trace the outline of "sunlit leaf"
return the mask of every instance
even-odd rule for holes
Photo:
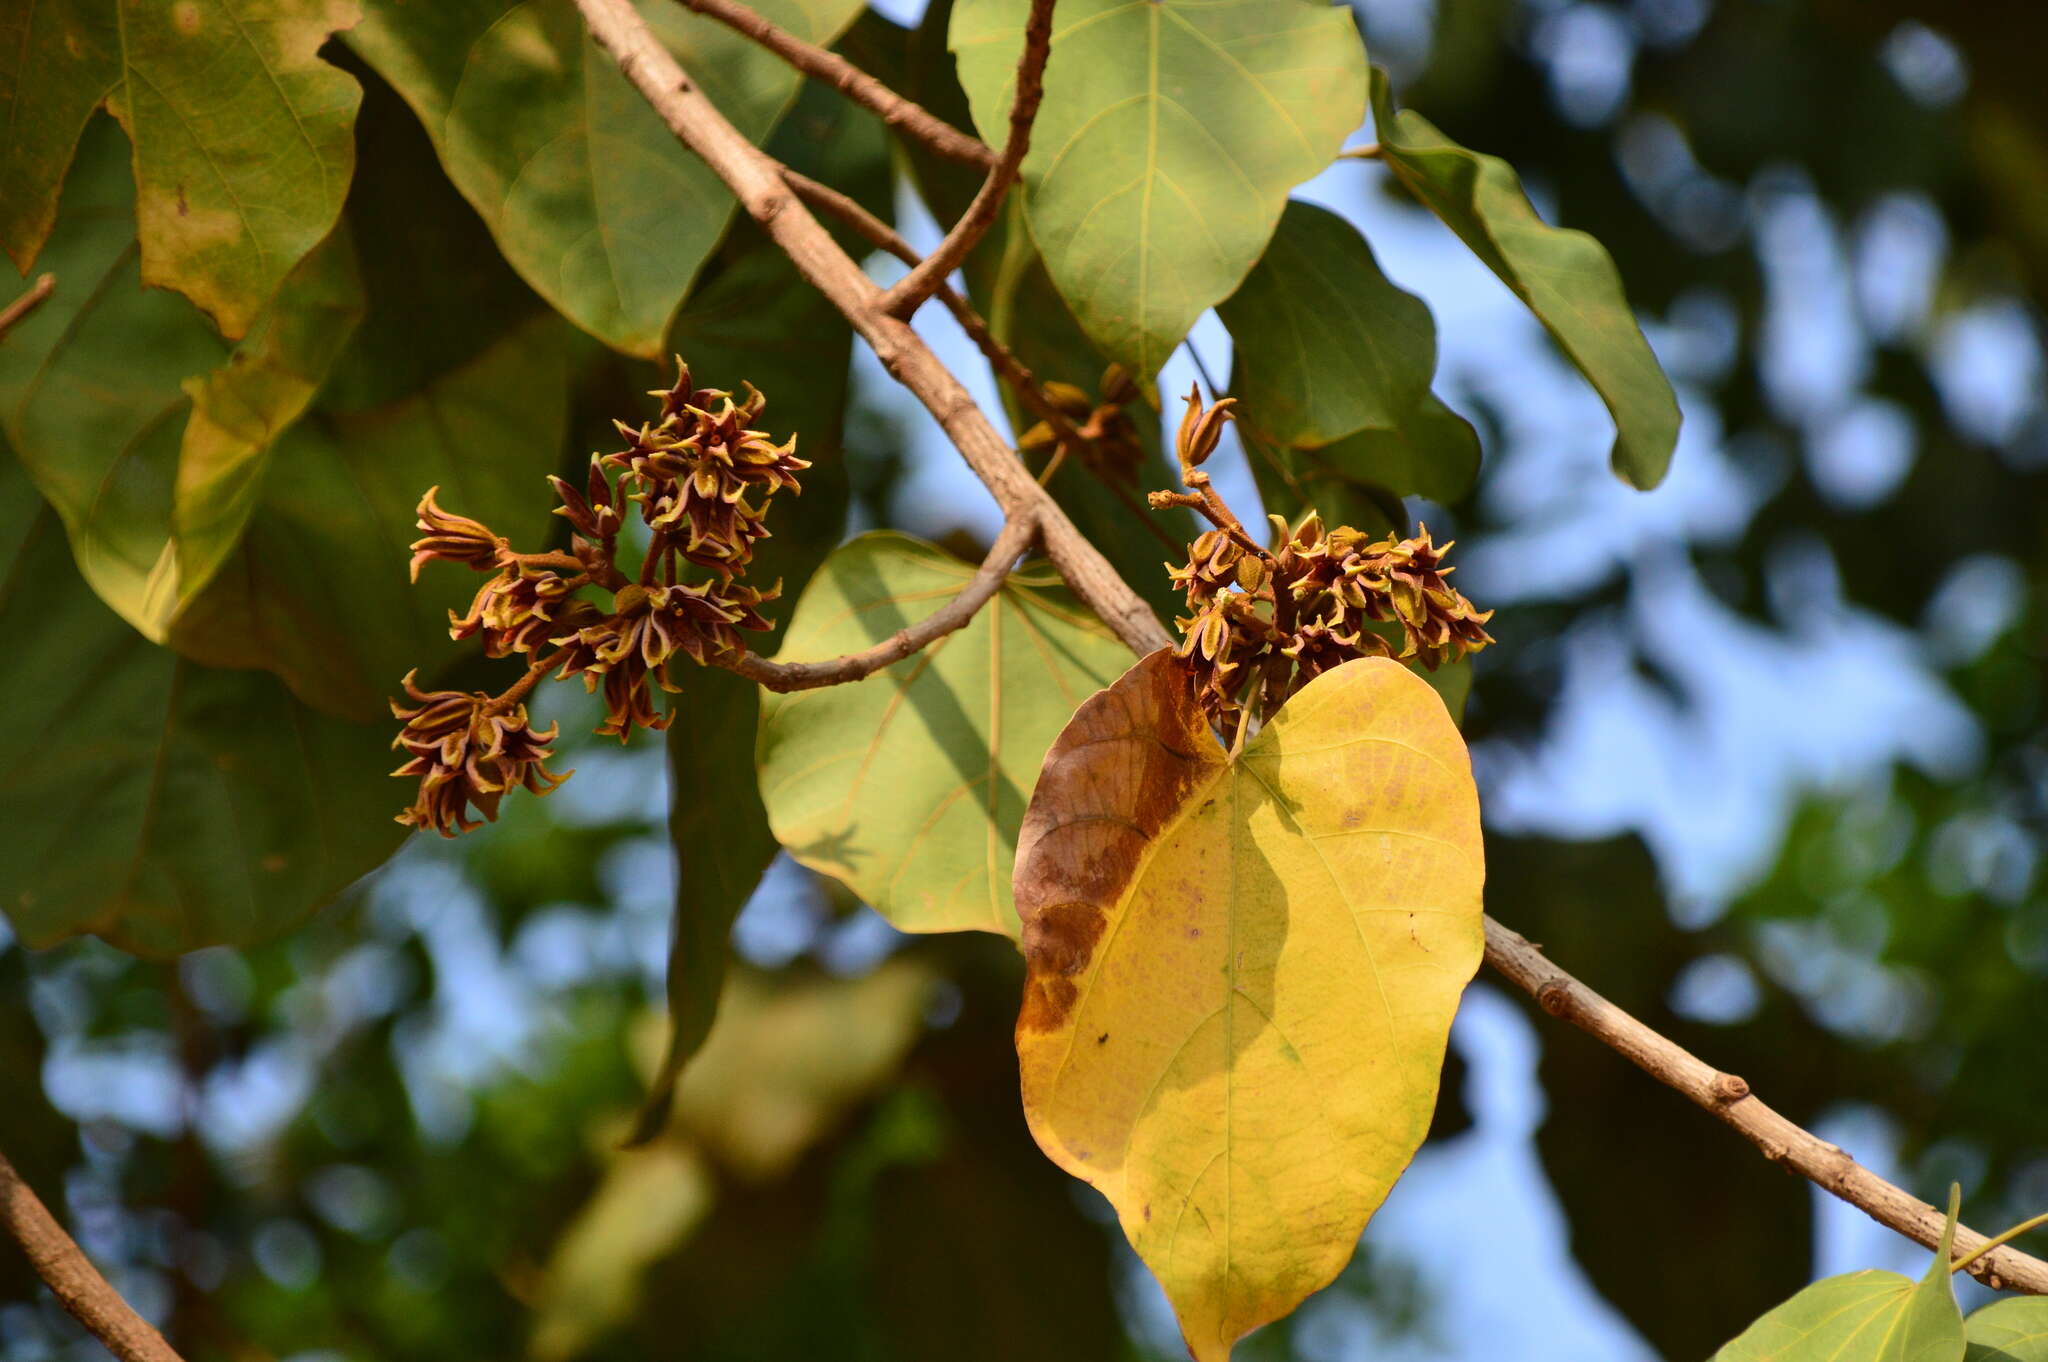
[[[1917,1283],[1893,1271],[1867,1270],[1820,1279],[1758,1319],[1716,1354],[1712,1362],[1962,1362],[1966,1347],[1964,1324],[1950,1284],[1951,1249],[1956,1213],[1953,1196],[1948,1221],[1928,1270]]]
[[[340,212],[354,166],[353,123],[361,92],[354,79],[318,58],[322,43],[360,17],[356,0],[63,0],[49,4],[10,4],[0,17],[0,244],[26,273],[55,223],[59,190],[88,116],[104,103],[132,138],[142,282],[179,291],[213,318],[223,335],[240,337],[302,257],[329,234]]]
[[[179,450],[171,529],[176,568],[174,589],[152,603],[152,630],[166,629],[173,615],[199,593],[230,556],[260,498],[263,474],[275,439],[305,411],[355,331],[365,307],[353,245],[346,232],[338,232],[309,254],[222,367],[185,381],[192,403]]]
[[[1374,113],[1383,159],[1410,191],[1451,228],[1528,307],[1603,399],[1617,426],[1611,457],[1615,472],[1637,488],[1652,488],[1663,478],[1677,440],[1680,415],[1672,389],[1629,309],[1618,271],[1605,248],[1585,232],[1552,228],[1537,215],[1508,163],[1458,146],[1415,111],[1395,111],[1384,73],[1375,68],[1373,79]]]
[[[486,221],[505,256],[533,288],[576,324],[624,352],[657,359],[671,317],[731,219],[736,201],[715,174],[682,145],[589,35],[571,0],[442,0],[432,5],[372,0],[348,42],[406,97],[429,130],[450,176]],[[762,141],[798,92],[798,76],[787,64],[729,28],[663,0],[645,0],[642,15],[745,137]],[[764,0],[758,11],[799,38],[826,44],[860,12],[859,0]]]
[[[2016,1297],[1997,1301],[1972,1313],[1966,1320],[1968,1347],[1967,1362],[2048,1362],[2048,1297]]]
[[[1467,493],[1479,470],[1480,450],[1475,431],[1429,392],[1436,364],[1435,328],[1427,305],[1385,278],[1364,238],[1343,218],[1309,203],[1290,203],[1270,244],[1245,282],[1218,310],[1234,340],[1233,394],[1239,398],[1238,422],[1269,510],[1291,517],[1313,505],[1332,523],[1360,523],[1344,503],[1375,488],[1395,498],[1414,494],[1451,504]]]
[[[268,673],[209,670],[148,642],[101,604],[74,570],[61,526],[5,450],[0,450],[0,625],[11,642],[4,683],[9,720],[0,730],[0,821],[8,830],[8,854],[0,857],[0,908],[26,942],[39,947],[82,932],[96,933],[139,953],[162,956],[215,944],[250,942],[286,930],[381,861],[400,843],[402,831],[391,819],[390,755],[383,727],[346,723],[309,710]]]
[[[1019,825],[1043,755],[1077,704],[1116,675],[1128,656],[1111,633],[1046,572],[1018,572],[968,626],[860,682],[763,698],[758,755],[761,794],[777,839],[799,862],[841,881],[901,929],[911,931],[983,930],[1016,935],[1009,871]],[[900,534],[877,531],[850,542],[827,559],[799,602],[778,656],[784,661],[825,659],[871,646],[938,609],[969,580],[974,569],[933,546]]]
[[[1434,691],[1389,659],[1353,660],[1311,681],[1230,761],[1205,722],[1184,669],[1166,652],[1154,653],[1081,708],[1049,753],[1019,843],[1015,887],[1029,974],[1016,1036],[1031,1130],[1053,1161],[1106,1194],[1137,1252],[1162,1282],[1197,1362],[1226,1358],[1243,1333],[1285,1314],[1342,1270],[1363,1227],[1418,1148],[1431,1119],[1450,1022],[1481,955],[1482,857],[1477,798],[1464,745]]]
[[[1365,115],[1367,84],[1364,54],[1349,9],[1304,0],[1069,0],[1057,7],[1044,96],[1024,170],[1030,224],[1052,280],[1103,351],[1149,380],[1203,311],[1230,295],[1260,255],[1293,186],[1321,171]],[[961,0],[954,10],[950,41],[984,139],[1002,143],[1028,0]]]

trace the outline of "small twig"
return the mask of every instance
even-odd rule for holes
[[[910,316],[963,262],[995,222],[1004,199],[1015,182],[1030,146],[1032,127],[1044,93],[1044,73],[1050,50],[1054,0],[1032,0],[1014,86],[1007,138],[1001,156],[989,172],[973,200],[936,249],[884,294],[881,303],[883,310],[898,318]]]
[[[1033,372],[993,332],[984,317],[953,288],[942,284],[935,294],[1026,409],[1048,425],[1060,450],[1094,448],[1097,442],[1079,428],[1052,402]],[[915,249],[890,227],[845,194],[785,166],[782,173],[785,182],[807,204],[840,220],[878,249],[914,266],[920,261]],[[1128,488],[1105,476],[1101,480],[1170,553],[1179,554],[1186,548],[1150,517]],[[1058,465],[1051,461],[1036,479],[1041,487],[1048,484]],[[1091,469],[1101,461],[1088,461]]]
[[[999,163],[995,152],[978,139],[963,133],[921,106],[889,89],[878,79],[837,54],[799,38],[782,29],[757,12],[732,0],[679,0],[686,8],[722,23],[763,46],[801,72],[828,84],[850,99],[872,110],[892,129],[919,142],[943,157],[990,171]]]
[[[925,648],[934,641],[965,626],[1000,591],[1017,559],[1027,550],[1037,533],[1036,517],[1028,511],[1009,519],[979,568],[962,590],[936,612],[860,652],[820,661],[779,663],[748,653],[713,659],[713,663],[773,690],[785,693],[858,681]]]
[[[1219,400],[1222,395],[1222,389],[1214,380],[1191,336],[1183,337],[1182,346],[1187,352],[1204,386],[1208,388],[1211,401]]]
[[[1489,917],[1485,918],[1486,962],[1532,996],[1545,1012],[1572,1023],[1736,1129],[1768,1158],[1800,1174],[1890,1228],[1931,1249],[1938,1245],[1945,1220],[1944,1214],[1870,1171],[1839,1147],[1829,1144],[1765,1105],[1740,1077],[1718,1071],[1621,1009],[1548,960],[1533,943]],[[1992,1287],[2048,1295],[2048,1263],[2003,1246],[1976,1258],[1972,1256],[1991,1242],[1977,1232],[1957,1226],[1954,1249],[1965,1255],[1963,1267]]]
[[[495,712],[503,712],[522,702],[542,678],[569,654],[570,648],[564,647],[543,658],[536,658],[529,663],[527,673],[491,703]]]
[[[117,1358],[125,1362],[184,1362],[160,1332],[136,1313],[88,1259],[2,1153],[0,1157],[0,1213],[10,1234],[21,1244],[35,1270],[63,1306]]]
[[[50,272],[39,277],[27,291],[0,311],[0,341],[4,339],[11,330],[47,300],[54,290],[55,278]]]

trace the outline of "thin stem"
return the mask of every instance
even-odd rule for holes
[[[894,92],[876,78],[835,53],[796,37],[745,5],[729,0],[680,0],[686,7],[726,25],[767,49],[798,70],[825,83],[879,115],[887,126],[946,158],[989,171],[999,163],[996,153],[980,140],[958,130],[919,105]]]
[[[968,584],[939,610],[864,651],[822,661],[779,663],[746,652],[713,659],[714,664],[782,693],[858,681],[925,648],[934,641],[965,626],[999,592],[1016,560],[1028,549],[1036,534],[1036,518],[1029,510],[1009,520]]]
[[[1069,446],[1062,442],[1056,448],[1054,453],[1048,460],[1038,475],[1037,480],[1041,486],[1046,486],[1067,461]]]
[[[0,1153],[0,1218],[25,1251],[32,1266],[60,1303],[121,1362],[184,1362],[160,1332],[136,1313],[88,1259],[6,1158]]]
[[[1016,181],[1030,146],[1032,128],[1044,91],[1043,77],[1050,50],[1054,0],[1032,0],[1014,85],[1015,95],[1010,109],[1008,135],[1001,155],[968,207],[936,249],[884,294],[881,305],[891,316],[909,317],[963,262],[997,219],[1005,197]]]
[[[24,293],[0,311],[0,339],[4,339],[13,328],[43,304],[54,290],[55,278],[52,273],[45,273]]]
[[[527,673],[491,703],[490,709],[495,712],[503,712],[522,702],[544,676],[568,656],[571,649],[565,646],[543,658],[537,658],[529,663]]]
[[[1351,148],[1347,148],[1337,153],[1337,159],[1377,160],[1382,158],[1383,150],[1380,143],[1376,142]]]
[[[1213,403],[1222,393],[1221,387],[1216,383],[1200,353],[1193,343],[1192,336],[1183,338],[1182,344],[1189,356],[1203,384],[1209,391],[1210,398]]]
[[[2048,1224],[2048,1213],[2043,1213],[2019,1224],[1992,1238],[1955,1262],[1950,1268],[1951,1274],[1970,1268],[1979,1258],[2030,1231]]]
[[[1075,425],[1049,398],[1031,370],[998,338],[974,306],[950,287],[942,285],[935,293],[1005,383],[1015,392],[1021,405],[1049,426],[1060,449],[1095,449],[1097,441]],[[836,217],[877,248],[913,265],[920,259],[913,248],[889,227],[844,193],[785,167],[782,177],[806,204]],[[1101,480],[1171,553],[1179,554],[1185,547],[1149,517],[1129,489],[1103,475]],[[1056,466],[1051,463],[1036,478],[1040,486],[1048,486]],[[1092,471],[1100,461],[1088,461]]]
[[[1771,1160],[1784,1165],[1888,1227],[1929,1248],[1937,1248],[1947,1219],[1943,1213],[1865,1168],[1838,1146],[1825,1142],[1764,1104],[1741,1077],[1719,1071],[1618,1007],[1546,958],[1535,945],[1489,916],[1484,919],[1486,963],[1531,995],[1546,1013],[1573,1024],[1734,1128]],[[1992,1243],[1982,1235],[1958,1224],[1954,1247],[1971,1250],[1966,1269],[1992,1287],[2048,1295],[2048,1263],[2004,1246],[1977,1256]]]

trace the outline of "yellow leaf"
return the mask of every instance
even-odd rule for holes
[[[1463,741],[1434,690],[1389,659],[1355,660],[1320,676],[1291,699],[1233,763],[1208,730],[1182,668],[1162,650],[1084,704],[1049,753],[1021,833],[1014,885],[1029,973],[1017,1033],[1026,1113],[1037,1141],[1054,1161],[1108,1196],[1136,1250],[1163,1284],[1197,1362],[1226,1359],[1237,1338],[1285,1314],[1342,1270],[1363,1227],[1412,1157],[1430,1123],[1450,1021],[1482,955],[1482,852],[1477,798]]]

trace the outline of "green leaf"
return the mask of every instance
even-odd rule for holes
[[[12,642],[4,682],[9,723],[0,728],[0,820],[8,829],[10,854],[0,860],[0,903],[19,935],[34,948],[89,931],[136,952],[160,957],[209,945],[247,943],[286,930],[379,863],[399,844],[386,728],[346,723],[309,710],[267,673],[208,670],[148,642],[98,602],[71,564],[60,525],[11,456],[0,448],[0,626]]]
[[[1161,649],[1083,705],[1049,752],[1019,840],[1015,881],[1028,974],[1016,1032],[1026,1118],[1047,1156],[1109,1198],[1132,1245],[1162,1283],[1196,1362],[1221,1362],[1246,1332],[1285,1314],[1343,1270],[1365,1225],[1414,1155],[1430,1125],[1451,1021],[1481,956],[1483,859],[1478,800],[1464,743],[1435,693],[1398,662],[1356,659],[1319,676],[1291,698],[1233,761],[1211,732],[1185,666]]]
[[[1946,1226],[1928,1270],[1917,1283],[1890,1271],[1868,1270],[1821,1279],[1756,1320],[1743,1334],[1717,1352],[1712,1362],[1963,1362],[1966,1344],[1963,1322],[1950,1285],[1951,1253],[1960,1193],[1953,1189]]]
[[[1474,429],[1429,392],[1436,365],[1436,331],[1427,305],[1383,276],[1365,239],[1344,218],[1308,203],[1290,202],[1270,245],[1242,286],[1218,310],[1236,345],[1231,391],[1239,398],[1238,423],[1248,446],[1261,446],[1253,464],[1270,509],[1291,518],[1312,504],[1332,523],[1358,523],[1315,497],[1361,486],[1453,504],[1468,492],[1480,468],[1480,446]]]
[[[1415,111],[1395,111],[1385,73],[1374,68],[1373,104],[1382,157],[1404,186],[1451,228],[1534,314],[1605,402],[1617,425],[1611,460],[1618,475],[1641,490],[1661,482],[1676,444],[1681,417],[1671,387],[1634,318],[1613,260],[1597,240],[1583,232],[1549,227],[1537,214],[1507,162],[1461,148]]]
[[[90,113],[105,104],[131,137],[143,284],[178,290],[213,318],[222,335],[241,337],[301,258],[328,236],[339,215],[354,167],[353,123],[361,91],[354,80],[317,57],[322,43],[360,17],[355,0],[58,0],[7,6],[0,28],[0,243],[25,274],[53,229],[60,187]]]
[[[1018,827],[1042,757],[1076,705],[1115,676],[1128,657],[1114,637],[1045,572],[1014,572],[1008,583],[969,625],[863,681],[784,695],[764,694],[757,756],[762,797],[777,839],[799,862],[840,881],[904,931],[984,930],[1016,935],[1009,870]],[[869,647],[936,610],[970,579],[974,569],[931,545],[891,531],[858,537],[829,557],[799,602],[779,656],[783,661],[824,659]]]
[[[369,720],[381,714],[400,677],[416,666],[429,675],[451,659],[447,611],[466,605],[481,579],[457,568],[435,564],[414,585],[407,575],[416,504],[427,487],[439,485],[444,507],[481,520],[522,548],[541,548],[554,527],[546,477],[560,462],[567,422],[567,372],[562,330],[552,318],[540,317],[412,396],[360,412],[316,412],[286,432],[264,481],[261,499],[237,548],[216,579],[176,620],[170,639],[179,651],[211,666],[268,668],[282,676],[301,699],[333,713]]]
[[[1085,329],[1109,356],[1149,380],[1200,315],[1233,292],[1265,247],[1292,187],[1323,170],[1366,112],[1367,79],[1364,54],[1349,10],[1309,0],[1066,0],[1057,8],[1043,100],[1024,170],[1030,225],[1054,282]],[[960,0],[949,37],[979,130],[995,144],[1002,142],[1028,0]]]
[[[1967,1362],[2048,1362],[2048,1297],[2017,1297],[1997,1301],[1972,1313],[1966,1321],[1968,1343]]]
[[[736,202],[714,173],[682,145],[589,35],[571,0],[438,0],[434,5],[373,0],[348,43],[404,95],[431,135],[450,177],[482,216],[509,261],[531,286],[578,326],[626,353],[659,359],[669,321],[725,231]],[[764,140],[797,93],[798,77],[785,63],[727,27],[663,0],[642,0],[643,16],[735,126],[752,141]],[[758,11],[799,38],[826,44],[860,12],[859,0],[764,0]]]
[[[250,515],[272,440],[303,412],[349,339],[364,307],[352,247],[342,229],[304,258],[240,344],[229,348],[181,298],[140,287],[130,181],[120,163],[123,140],[111,123],[100,122],[83,137],[63,211],[43,256],[65,283],[18,331],[0,358],[0,426],[64,520],[80,569],[105,601],[147,637],[162,642],[177,612],[216,572]]]
[[[353,335],[366,307],[353,246],[346,231],[339,231],[309,254],[221,368],[184,381],[192,405],[179,450],[170,529],[175,557],[175,588],[151,615],[152,634],[159,636],[175,614],[205,587],[232,553],[259,501],[264,471],[275,439],[303,414]]]

